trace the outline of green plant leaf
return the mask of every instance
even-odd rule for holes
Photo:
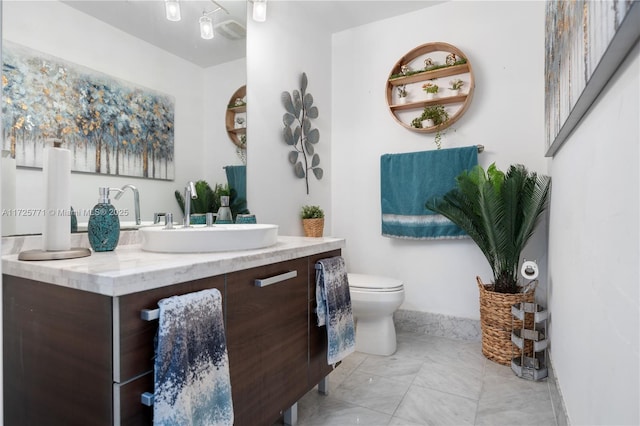
[[[306,134],[307,136],[307,141],[313,144],[319,143],[318,142],[320,137],[319,130],[317,129],[312,129]]]
[[[301,162],[297,162],[294,167],[294,171],[295,175],[299,178],[304,178],[305,176],[305,171],[303,166]]]
[[[320,163],[320,158],[318,154],[314,154],[311,161],[311,166],[313,167],[317,167]]]
[[[314,148],[313,144],[312,144],[305,140],[304,147],[306,151],[309,155],[313,155],[314,153]]]
[[[307,110],[307,115],[308,117],[313,119],[318,118],[319,114],[318,108],[314,106]]]
[[[310,93],[306,93],[304,96],[303,101],[305,110],[307,110],[307,111],[312,107],[313,103],[313,97]]]
[[[284,140],[287,145],[295,145],[296,141],[290,127],[285,127],[283,130],[283,136]]]
[[[290,151],[288,155],[288,159],[291,164],[295,164],[298,158],[299,153],[297,152],[299,151]]]
[[[285,126],[290,126],[295,121],[296,117],[292,114],[288,112],[283,115],[283,122]]]
[[[281,97],[281,101],[287,112],[288,112],[297,116],[292,99],[292,98],[289,92],[282,92]]]
[[[321,180],[323,176],[323,169],[318,167],[314,168],[312,170],[315,176],[318,180]]]

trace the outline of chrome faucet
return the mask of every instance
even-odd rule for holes
[[[190,180],[185,187],[184,206],[184,219],[183,226],[186,228],[190,227],[191,204],[191,200],[198,198],[194,183]]]
[[[115,196],[114,199],[119,200],[124,193],[126,189],[131,189],[134,195],[135,221],[136,225],[141,225],[140,206],[139,196],[139,192],[137,188],[132,185],[128,184],[123,186]]]

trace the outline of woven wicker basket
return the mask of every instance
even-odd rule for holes
[[[512,305],[523,302],[533,303],[535,299],[535,290],[527,293],[508,294],[491,291],[493,286],[483,284],[480,277],[476,277],[480,293],[480,315],[482,334],[482,353],[487,358],[502,365],[510,365],[512,358],[521,356],[521,352],[511,341],[512,330],[522,328],[522,321],[516,319],[511,313]],[[526,329],[533,329],[533,314],[525,317]],[[528,342],[528,346],[525,346],[525,355],[532,356],[532,342]]]
[[[303,223],[304,233],[306,237],[323,237],[324,218],[317,218],[315,219],[303,219],[302,221]]]

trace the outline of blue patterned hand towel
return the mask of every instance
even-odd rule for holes
[[[455,179],[463,170],[469,170],[477,164],[477,145],[468,147],[398,154],[386,154],[381,157],[381,196],[382,236],[415,239],[428,239],[461,238],[466,237],[466,232],[442,216],[426,209],[425,205],[428,199],[444,195],[455,186]]]
[[[229,373],[229,367],[223,319],[221,295],[217,289],[210,289],[188,294],[163,299],[158,303],[160,310],[155,366],[154,415],[153,424],[163,426],[232,425],[234,420]]]
[[[327,364],[334,364],[344,358],[355,350],[355,339],[354,326],[346,267],[343,257],[336,257],[319,260],[316,264],[316,298],[318,322],[318,326],[326,325],[328,339]]]

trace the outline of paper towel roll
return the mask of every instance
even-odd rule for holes
[[[70,201],[70,168],[71,164],[70,151],[57,146],[45,148],[43,168],[45,195],[45,221],[43,229],[43,236],[44,250],[49,251],[69,250],[71,238]]]
[[[15,212],[16,206],[16,160],[10,156],[10,151],[2,150],[1,169],[1,199],[3,212],[2,217],[2,236],[13,235],[16,233],[16,216]]]

